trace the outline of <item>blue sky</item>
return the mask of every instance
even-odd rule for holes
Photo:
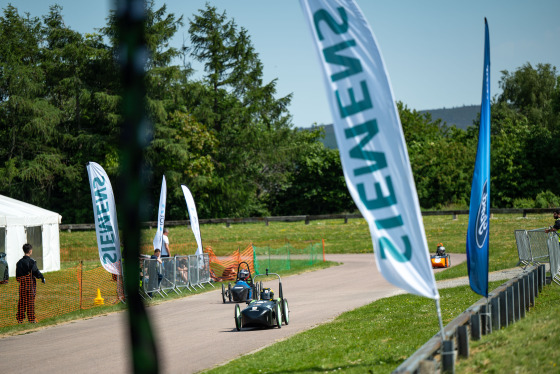
[[[431,0],[427,1],[407,0],[377,1],[371,0],[356,0],[370,24],[386,64],[395,97],[410,108],[420,110],[455,107],[465,105],[479,105],[481,100],[484,30],[484,16],[489,20],[491,55],[491,95],[500,94],[499,81],[503,70],[513,71],[526,63],[549,63],[560,69],[560,0],[475,0],[465,1]],[[314,123],[323,124],[332,123],[316,54],[312,47],[312,39],[297,0],[213,0],[209,2],[249,31],[254,45],[264,65],[265,81],[276,79],[279,97],[293,93],[291,111],[295,127],[309,127]],[[56,3],[62,5],[65,24],[83,34],[105,25],[105,19],[114,2],[105,0],[18,0],[11,3],[22,13],[26,12],[38,17],[47,14],[49,5]],[[156,6],[167,5],[168,12],[185,16],[185,25],[173,41],[174,46],[180,47],[184,38],[188,41],[188,19],[206,4],[206,0],[156,0]],[[10,2],[0,0],[3,9]]]

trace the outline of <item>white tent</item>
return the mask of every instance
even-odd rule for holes
[[[34,247],[32,257],[37,261],[39,269],[44,272],[60,270],[60,253],[59,226],[62,217],[57,213],[43,209],[33,205],[0,195],[0,252],[5,252],[9,268],[10,277],[15,276],[16,263],[23,255],[22,245],[29,243]]]

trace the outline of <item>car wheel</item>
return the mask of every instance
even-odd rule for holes
[[[225,291],[225,287],[223,283],[222,286],[222,299],[224,304],[226,302]]]
[[[276,323],[278,328],[281,328],[282,324],[282,317],[281,308],[279,303],[277,303],[276,306]]]
[[[228,283],[228,294],[229,302],[232,302],[231,284],[232,283]]]
[[[287,326],[289,323],[289,312],[288,303],[287,299],[283,299],[282,302],[282,319]]]
[[[241,313],[239,304],[236,304],[235,307],[234,315],[235,319],[235,323],[237,331],[240,331],[242,326],[241,325]]]

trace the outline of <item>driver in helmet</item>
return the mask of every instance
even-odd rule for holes
[[[436,251],[436,255],[440,256],[444,256],[445,254],[445,248],[442,243],[438,243],[437,249]]]
[[[249,277],[249,271],[246,269],[241,269],[239,272],[239,279],[246,282]]]

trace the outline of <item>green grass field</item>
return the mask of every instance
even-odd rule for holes
[[[227,228],[225,224],[215,224],[201,225],[201,234],[204,247],[211,246],[217,256],[229,255],[236,249],[244,249],[251,244],[260,247],[278,248],[288,243],[297,248],[303,248],[325,239],[325,253],[371,253],[373,248],[368,226],[364,219],[350,219],[347,224],[341,219],[337,220],[311,221],[307,226],[302,222],[271,222],[268,227],[264,223],[234,224]],[[491,235],[490,242],[490,271],[516,266],[517,260],[517,251],[513,232],[517,229],[529,229],[546,227],[553,223],[552,215],[531,215],[526,218],[514,215],[496,215],[490,222]],[[434,253],[438,242],[443,242],[448,252],[455,253],[465,253],[466,232],[468,223],[468,215],[459,215],[455,221],[451,216],[425,216],[424,223],[429,250]],[[62,262],[68,263],[84,260],[98,260],[95,231],[60,232]],[[197,246],[189,226],[170,227],[170,242],[172,254],[194,254]],[[155,229],[142,231],[142,253],[151,254]]]
[[[213,371],[223,373],[245,370],[251,372],[288,372],[390,372],[439,330],[433,300],[410,295],[400,295],[378,301],[342,315],[332,322],[302,333],[251,355],[245,356]],[[537,299],[537,305],[523,320],[472,345],[473,358],[460,362],[457,372],[533,372],[534,362],[530,352],[546,352],[548,358],[539,363],[537,372],[555,372],[558,355],[555,349],[558,338],[556,331],[558,310],[556,306],[560,290],[553,284]],[[253,242],[254,246],[277,248],[288,242],[294,247],[302,248],[325,239],[325,253],[365,253],[373,251],[367,223],[361,219],[351,219],[345,225],[343,220],[313,221],[307,226],[303,222],[259,224],[201,225],[204,246],[211,246],[218,256],[228,255],[237,248],[243,249]],[[514,230],[548,227],[553,221],[550,215],[534,215],[524,218],[513,215],[497,215],[490,220],[490,271],[515,267],[518,261]],[[449,253],[465,253],[465,241],[468,217],[462,214],[455,220],[450,216],[433,216],[423,217],[430,252],[434,252],[437,242],[443,242]],[[87,260],[90,265],[98,262],[95,232],[62,232],[61,239],[64,266],[71,266],[80,260]],[[450,321],[480,298],[467,287],[440,290],[444,324]],[[170,234],[172,254],[193,254],[196,246],[190,227],[171,227]],[[467,276],[466,263],[436,274],[436,280]],[[511,366],[495,366],[499,357],[512,356],[511,351],[522,347],[528,351],[511,362]],[[144,230],[142,252],[151,253],[151,243],[155,230]],[[83,318],[92,314],[91,310],[64,318]],[[107,307],[106,312],[121,310],[122,306]],[[533,324],[542,325],[543,329],[535,329]],[[316,264],[317,269],[330,264]],[[490,289],[502,283],[491,284]]]

